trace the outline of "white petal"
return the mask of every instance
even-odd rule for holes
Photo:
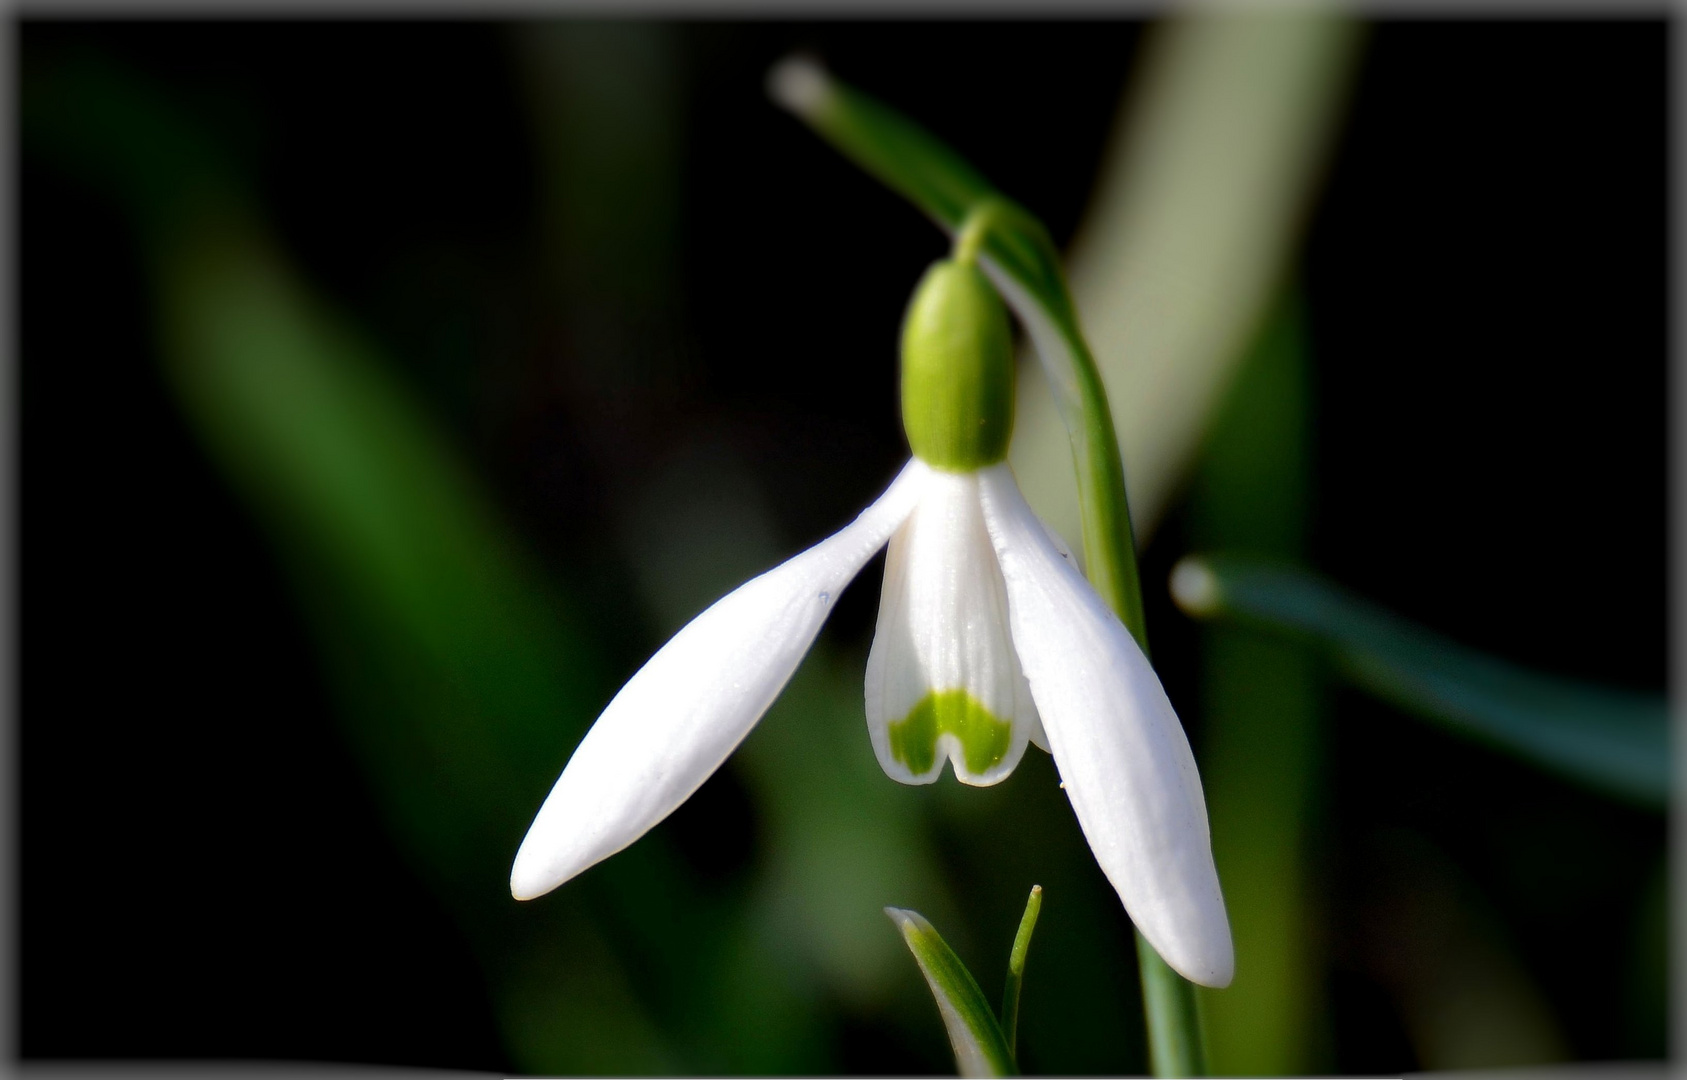
[[[723,763],[774,701],[810,647],[837,596],[908,515],[930,470],[918,461],[910,463],[886,492],[850,525],[796,557],[744,584],[700,614],[656,653],[618,693],[585,736],[536,817],[517,854],[511,876],[511,892],[520,900],[541,895],[601,860],[627,847],[679,806]]]
[[[1195,983],[1222,987],[1231,981],[1234,963],[1231,935],[1210,846],[1209,828],[1199,776],[1185,733],[1146,657],[1113,613],[1067,560],[1061,558],[1022,496],[1005,463],[980,472],[982,507],[1006,583],[1014,643],[1031,684],[1064,786],[1085,836],[1136,925],[1169,965]]]
[[[1082,572],[1083,566],[1075,557],[1070,547],[1059,533],[1039,517],[1038,522],[1043,528],[1051,543],[1062,558]],[[1033,708],[1031,716],[1033,721],[1029,734],[1030,741],[1046,753],[1051,752],[1049,743],[1039,717]]]
[[[933,470],[911,515],[890,541],[878,622],[866,672],[866,714],[874,749],[886,774],[903,783],[932,783],[948,759],[958,779],[973,785],[994,785],[1014,770],[1034,729],[1039,734],[1034,703],[1010,641],[1006,590],[980,507],[977,475]]]
[[[1027,681],[1027,694],[1031,699],[1032,705],[1029,711],[1029,722],[1027,726],[1027,735],[1029,742],[1036,746],[1045,753],[1052,753],[1048,739],[1040,718],[1034,707],[1034,696],[1030,694]]]

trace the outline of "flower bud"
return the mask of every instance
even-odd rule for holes
[[[913,453],[925,463],[947,471],[968,473],[1005,459],[1013,427],[1014,372],[1010,330],[1006,310],[994,288],[971,260],[935,262],[918,285],[906,315],[902,335],[902,407],[905,430]]]

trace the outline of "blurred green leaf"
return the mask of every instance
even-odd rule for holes
[[[1214,623],[1201,633],[1201,773],[1211,825],[1214,856],[1223,884],[1238,960],[1235,981],[1222,991],[1201,991],[1213,1071],[1218,1075],[1295,1075],[1329,1070],[1315,1046],[1322,1001],[1317,915],[1308,910],[1318,893],[1308,885],[1309,835],[1321,756],[1323,679],[1315,652],[1307,644],[1249,627]],[[1293,290],[1280,299],[1241,361],[1207,438],[1191,490],[1188,521],[1198,545],[1290,559],[1304,550],[1312,453],[1305,317],[1299,295]]]
[[[159,259],[166,362],[179,396],[217,460],[288,553],[329,586],[336,606],[356,609],[370,635],[347,645],[394,660],[393,679],[411,678],[445,700],[413,700],[404,729],[373,735],[372,761],[406,763],[387,793],[404,804],[419,841],[453,846],[434,855],[479,877],[501,867],[530,810],[511,790],[538,791],[590,707],[590,642],[554,614],[562,605],[518,552],[486,499],[429,422],[424,409],[386,372],[370,346],[303,289],[254,226],[218,221],[177,235]],[[502,883],[503,872],[476,888]]]
[[[1244,555],[1187,556],[1172,573],[1172,593],[1184,611],[1201,618],[1220,618],[1305,637],[1326,652],[1350,681],[1409,711],[1589,787],[1641,805],[1663,808],[1669,797],[1668,706],[1663,698],[1542,675],[1472,650],[1387,611],[1308,571]]]
[[[911,910],[888,907],[884,910],[897,927],[926,980],[938,1006],[955,1055],[959,1075],[970,1077],[1011,1076],[1017,1072],[1011,1051],[1000,1027],[975,979],[926,918]]]
[[[507,892],[510,860],[531,815],[604,693],[603,661],[563,591],[545,578],[424,404],[392,371],[377,345],[315,293],[274,242],[238,174],[181,106],[151,84],[95,57],[82,55],[35,70],[22,89],[25,137],[60,169],[104,186],[129,212],[140,237],[156,305],[161,360],[177,400],[208,454],[266,531],[315,634],[352,745],[397,842],[458,917],[487,971],[491,998],[514,1062],[523,1069],[552,1072],[672,1072],[681,1066],[621,970],[625,960],[583,909],[594,891],[614,886],[670,917],[650,917],[636,904],[615,904],[652,933],[620,947],[672,953],[696,937],[672,912],[692,910],[685,879],[655,847],[587,887],[536,905],[516,905]]]
[[[595,926],[583,917],[578,893],[541,908],[515,905],[507,893],[508,863],[533,809],[595,705],[601,662],[592,643],[565,614],[569,607],[522,554],[494,509],[407,389],[393,378],[372,346],[310,294],[255,228],[222,221],[178,233],[158,257],[166,363],[179,398],[213,457],[270,533],[314,629],[340,703],[345,733],[358,754],[395,836],[457,913],[486,964],[508,1048],[519,1066],[544,1071],[670,1071],[676,1067]],[[565,934],[575,945],[559,955],[545,943]],[[604,1039],[605,1031],[641,1032],[640,1038]],[[553,956],[550,969],[534,971],[536,955]],[[672,881],[655,895],[677,897]]]
[[[1196,987],[1171,968],[1138,930],[1135,935],[1140,977],[1144,1001],[1151,1072],[1155,1077],[1195,1077],[1208,1075],[1208,1060],[1204,1024]]]
[[[20,79],[19,112],[21,132],[33,156],[72,173],[120,203],[146,242],[167,243],[170,234],[183,220],[202,215],[215,206],[239,202],[231,164],[215,141],[154,87],[137,80],[90,48],[63,53],[33,53]]]

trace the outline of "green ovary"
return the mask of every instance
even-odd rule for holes
[[[917,776],[928,772],[936,760],[939,737],[945,733],[953,735],[961,745],[968,772],[976,776],[986,773],[1006,756],[1012,742],[1012,724],[996,716],[966,690],[931,691],[913,707],[905,718],[887,725],[891,756],[906,766]]]
[[[1013,430],[1015,379],[1014,353],[1006,309],[992,285],[974,264],[942,260],[931,267],[917,288],[906,315],[902,335],[902,408],[904,427],[913,453],[927,464],[950,472],[970,472],[1004,460]]]

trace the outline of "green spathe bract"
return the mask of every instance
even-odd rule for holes
[[[937,757],[939,738],[945,734],[953,735],[961,745],[968,770],[975,775],[984,774],[1001,762],[1012,744],[1012,724],[997,717],[975,697],[963,689],[930,692],[915,705],[904,719],[887,725],[892,755],[918,776],[928,773]]]
[[[1005,307],[992,286],[970,259],[935,262],[918,285],[907,312],[902,335],[902,404],[904,424],[913,454],[931,466],[953,472],[969,472],[1004,460],[1013,429],[1014,372],[1010,330]]]

